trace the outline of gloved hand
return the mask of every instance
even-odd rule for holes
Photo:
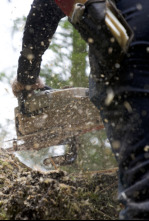
[[[21,91],[29,91],[41,89],[45,87],[45,85],[41,79],[42,78],[38,78],[35,84],[31,85],[25,85],[17,81],[17,79],[14,80],[12,84],[12,88],[13,94],[17,97],[20,95]]]

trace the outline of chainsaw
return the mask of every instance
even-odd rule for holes
[[[17,139],[13,140],[13,148],[7,149],[11,152],[24,151],[38,151],[44,148],[48,148],[56,146],[63,146],[68,148],[66,154],[53,156],[45,160],[46,165],[49,159],[56,169],[57,164],[63,165],[72,163],[76,160],[78,147],[75,143],[75,139],[80,136],[87,133],[95,130],[99,131],[104,128],[100,115],[99,111],[91,102],[89,98],[89,89],[85,88],[66,88],[68,89],[51,90],[51,89],[32,91],[26,94],[22,93],[18,99],[18,107],[15,108],[15,123],[17,135]]]

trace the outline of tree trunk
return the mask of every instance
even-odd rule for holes
[[[72,63],[71,74],[71,81],[73,82],[73,86],[80,87],[87,87],[88,85],[88,78],[86,74],[86,66],[87,68],[86,62],[87,50],[87,46],[85,42],[86,41],[83,41],[79,33],[74,29],[73,28],[72,37],[72,44],[73,48],[71,58]]]

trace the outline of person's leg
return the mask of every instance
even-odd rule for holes
[[[117,4],[118,8],[123,12],[128,22],[135,31],[135,37],[132,43],[128,54],[120,65],[122,66],[115,72],[116,73],[103,70],[97,56],[94,55],[94,46],[90,47],[90,62],[91,66],[90,89],[90,96],[92,101],[100,110],[103,121],[104,121],[108,137],[119,164],[120,183],[121,183],[120,193],[119,197],[125,206],[125,210],[121,214],[120,219],[149,219],[149,149],[149,61],[149,33],[148,24],[149,4],[148,0],[119,0]]]

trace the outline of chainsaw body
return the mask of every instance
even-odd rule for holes
[[[89,90],[86,88],[68,88],[70,89],[56,90],[50,90],[33,92],[27,96],[25,100],[19,101],[19,106],[15,110],[15,121],[18,141],[17,144],[15,143],[15,150],[40,150],[40,149],[56,145],[60,145],[73,138],[93,130],[97,130],[103,127],[99,113],[97,109],[91,102],[89,98]]]

